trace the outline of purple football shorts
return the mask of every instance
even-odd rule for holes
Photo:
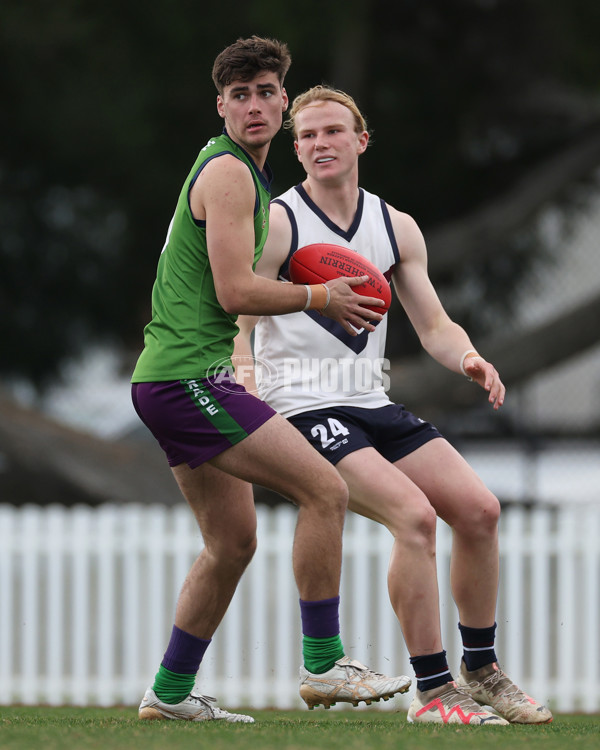
[[[249,393],[229,375],[221,373],[214,377],[190,380],[133,383],[132,388],[132,401],[138,415],[165,451],[170,467],[186,462],[190,468],[195,468],[244,439],[273,416],[276,412],[264,402]]]

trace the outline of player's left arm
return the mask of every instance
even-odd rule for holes
[[[428,275],[426,244],[417,223],[408,215],[389,207],[392,224],[400,252],[400,261],[397,265],[392,278],[397,295],[411,322],[423,347],[433,358],[452,371],[464,374],[488,391],[488,400],[497,409],[504,403],[505,388],[495,367],[479,355],[465,330],[448,316]]]

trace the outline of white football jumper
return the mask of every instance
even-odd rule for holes
[[[388,377],[385,371],[390,366],[384,359],[387,324],[387,314],[371,334],[363,330],[355,337],[350,336],[339,324],[313,310],[291,314],[260,317],[255,330],[254,351],[257,367],[257,384],[259,396],[285,417],[330,406],[352,406],[376,409],[391,403],[386,393]],[[290,255],[301,247],[315,243],[336,244],[359,252],[381,270],[389,281],[395,266],[400,260],[387,205],[378,197],[360,188],[357,210],[351,226],[346,232],[332,222],[310,198],[302,186],[298,184],[273,201],[285,206],[292,228],[292,241],[288,257],[278,274],[281,281],[289,281],[288,268]]]

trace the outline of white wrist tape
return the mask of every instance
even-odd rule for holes
[[[467,349],[469,350],[465,351],[460,360],[460,369],[463,375],[468,378],[471,379],[469,375],[465,372],[464,365],[465,361],[468,355],[473,354],[479,357],[478,352],[472,349]]]
[[[305,285],[307,292],[307,300],[305,306],[302,311],[304,311],[308,310],[312,300],[312,290],[310,285]]]
[[[322,284],[325,289],[327,293],[327,296],[325,304],[322,309],[322,311],[326,309],[329,305],[331,296],[330,289],[324,282],[323,284]]]

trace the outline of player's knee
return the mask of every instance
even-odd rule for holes
[[[410,498],[403,498],[401,502],[389,503],[384,506],[385,514],[384,522],[396,540],[404,546],[435,546],[437,515],[435,510],[424,495],[416,495]]]
[[[421,546],[435,545],[437,515],[435,509],[427,502],[420,502],[415,504],[411,510],[410,517],[410,532]]]
[[[252,537],[248,537],[238,549],[238,558],[241,564],[245,567],[250,563],[257,549],[257,538],[255,533]]]
[[[342,515],[346,514],[349,498],[349,491],[346,483],[335,469],[328,478],[327,484],[327,488],[324,494],[328,499],[328,503],[332,506],[332,510]]]
[[[246,567],[251,561],[257,549],[257,540],[256,533],[252,535],[249,535],[240,541],[237,548],[237,559],[240,566]]]
[[[459,524],[464,533],[468,534],[474,537],[489,537],[496,536],[501,510],[499,501],[493,493],[487,491],[474,498],[472,502],[464,505],[468,512],[465,512]]]
[[[257,548],[257,540],[256,533],[249,530],[238,533],[234,533],[228,536],[218,547],[215,551],[220,559],[222,565],[241,571],[245,569],[251,561]]]
[[[492,493],[488,491],[486,496],[482,503],[482,511],[481,509],[482,522],[486,529],[491,532],[496,532],[500,518],[501,508],[498,498]]]
[[[425,504],[424,503],[420,505],[417,517],[417,525],[422,534],[428,537],[435,537],[436,532],[437,514],[434,508],[429,503]]]
[[[343,517],[347,509],[349,496],[348,488],[345,482],[336,470],[329,465],[317,476],[311,477],[311,481],[304,487],[299,489],[297,497],[297,505],[308,509],[312,507],[319,512],[329,516],[333,515]]]

